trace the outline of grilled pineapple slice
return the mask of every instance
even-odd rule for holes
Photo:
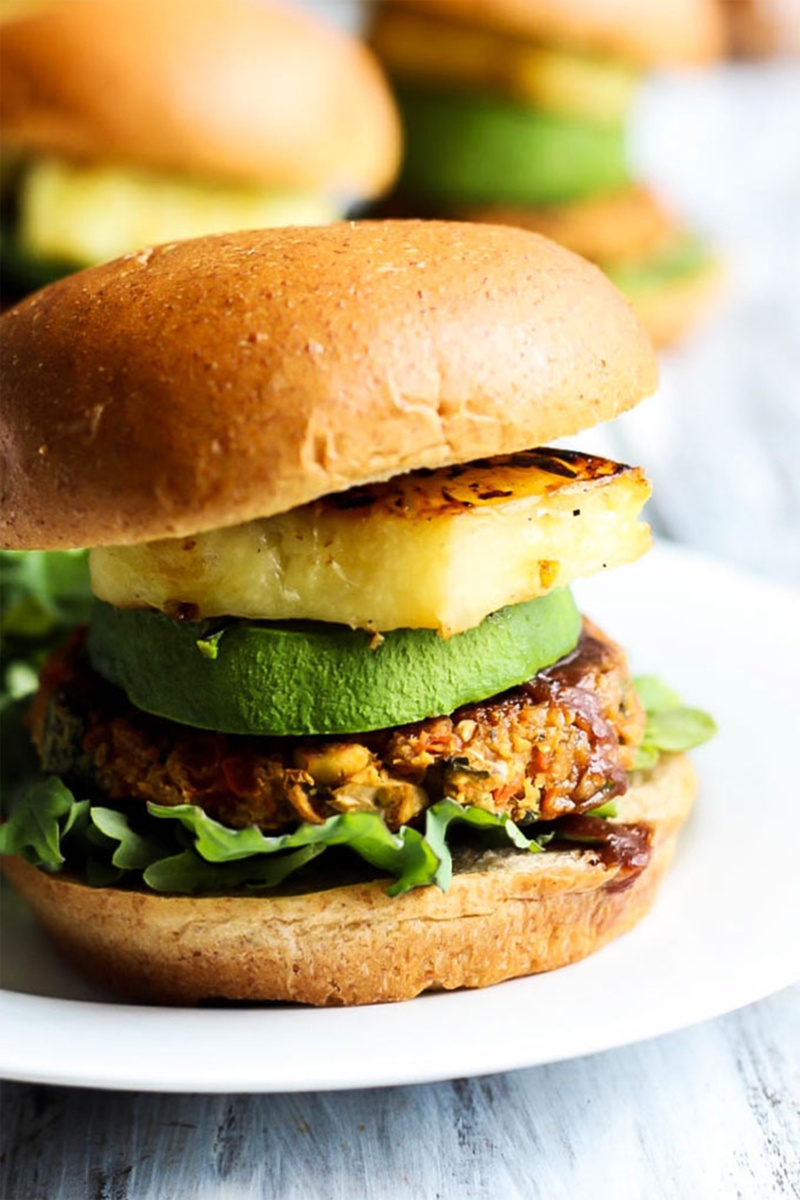
[[[639,72],[623,62],[529,42],[504,32],[470,28],[431,15],[386,8],[380,12],[371,34],[371,43],[392,74],[403,79],[497,91],[559,115],[599,122],[618,123],[627,119],[634,97]]]
[[[54,158],[32,162],[23,175],[20,194],[20,241],[27,253],[43,259],[59,259],[86,265],[111,259],[148,245],[207,234],[272,226],[323,224],[336,219],[340,213],[331,198],[311,193],[281,193],[254,185],[204,182],[129,168],[71,164]]]
[[[544,594],[578,577],[637,558],[650,544],[649,528],[636,520],[651,490],[641,471],[592,456],[545,449],[427,472],[421,471],[328,497],[284,514],[195,536],[126,547],[98,548],[90,556],[94,592],[117,607],[149,606],[194,617],[230,615],[261,619],[317,619],[380,632],[403,627],[438,629],[445,637],[475,626],[492,611]]]

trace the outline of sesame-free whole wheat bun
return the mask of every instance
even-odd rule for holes
[[[181,173],[195,177],[260,183],[274,188],[323,190],[349,200],[375,196],[391,183],[400,155],[399,120],[386,82],[372,54],[363,45],[299,12],[265,0],[72,0],[4,23],[0,43],[0,129],[7,150],[84,161],[100,161]]]
[[[529,448],[614,417],[656,389],[653,348],[624,298],[597,268],[537,235],[509,227],[435,222],[383,222],[226,235],[154,248],[72,276],[25,300],[2,317],[3,402],[0,435],[3,488],[0,539],[7,548],[44,548],[131,543],[223,527],[282,512],[332,492],[421,467],[436,467]]]
[[[724,42],[724,25],[719,0],[557,0],[386,0],[393,8],[412,10],[462,23],[509,33],[539,41],[555,43],[607,54],[647,66],[663,63],[704,63],[720,56]]]
[[[539,854],[513,850],[484,851],[458,868],[447,893],[431,885],[394,900],[379,881],[293,895],[200,897],[168,896],[117,888],[93,888],[63,876],[47,874],[17,858],[3,859],[3,868],[64,957],[95,983],[135,1000],[188,1004],[216,998],[290,1001],[318,1005],[353,1005],[409,999],[424,991],[487,986],[515,977],[554,969],[583,958],[634,926],[650,909],[695,796],[694,770],[685,755],[665,756],[652,773],[638,778],[618,804],[618,818],[650,828],[654,854],[637,878],[621,881],[618,867],[607,867],[590,847]]]

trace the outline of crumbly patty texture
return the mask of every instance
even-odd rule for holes
[[[80,632],[46,664],[31,715],[31,729],[43,767],[112,800],[172,805],[192,803],[233,828],[255,824],[270,833],[289,829],[304,821],[319,823],[340,812],[380,811],[391,829],[420,820],[426,808],[444,796],[522,821],[548,820],[588,810],[608,798],[624,793],[644,726],[644,714],[628,673],[624,651],[586,620],[575,651],[527,683],[481,703],[465,706],[452,714],[344,740],[248,737],[208,733],[151,716],[134,708],[121,691],[110,686],[88,665]]]

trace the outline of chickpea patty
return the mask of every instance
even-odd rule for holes
[[[140,712],[91,668],[84,654],[81,633],[46,663],[29,721],[43,767],[110,800],[171,805],[193,803],[233,828],[254,824],[269,832],[287,830],[304,821],[318,823],[339,812],[381,811],[390,829],[419,820],[428,806],[445,796],[526,822],[584,812],[627,789],[629,772],[644,729],[644,714],[628,674],[624,651],[586,620],[576,651],[519,687],[447,715],[405,726],[341,739],[244,737],[197,730]]]

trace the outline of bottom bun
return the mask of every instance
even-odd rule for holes
[[[61,876],[44,873],[16,858],[5,860],[5,870],[63,956],[91,980],[130,999],[181,1004],[206,1000],[289,1001],[317,1005],[350,1005],[409,999],[424,991],[486,986],[515,977],[551,970],[584,957],[634,926],[649,910],[693,800],[696,778],[687,757],[666,755],[652,772],[639,777],[619,804],[618,820],[651,826],[653,853],[647,868],[627,887],[620,887],[619,868],[607,866],[588,848],[535,854],[513,850],[483,851],[458,865],[448,892],[429,886],[393,900],[380,881],[303,894],[187,898],[111,888],[94,889]]]

